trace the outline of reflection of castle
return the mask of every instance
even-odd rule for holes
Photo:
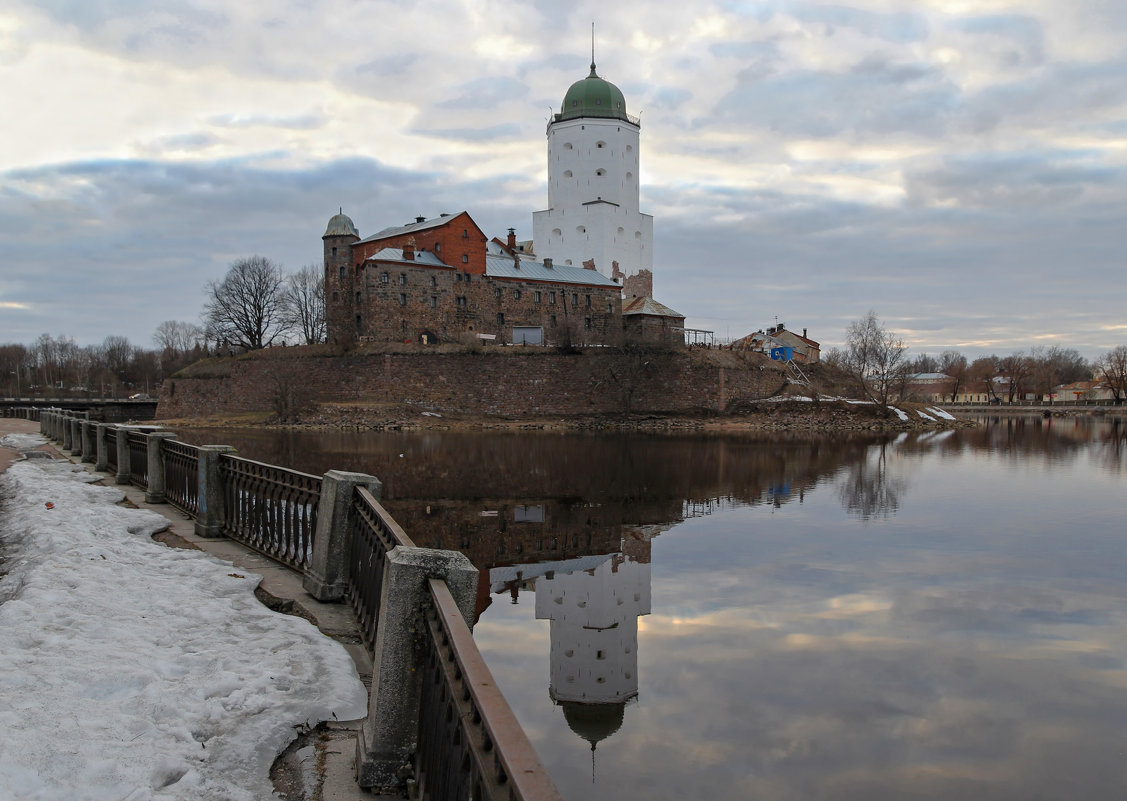
[[[638,695],[638,616],[650,614],[650,565],[648,540],[623,540],[624,552],[589,556],[555,562],[495,568],[489,572],[493,590],[517,593],[521,587],[535,586],[535,617],[550,620],[550,696],[562,709],[570,728],[593,746],[618,730],[623,721],[625,704]]]

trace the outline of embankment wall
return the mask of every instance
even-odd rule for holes
[[[760,355],[727,351],[625,352],[592,349],[571,355],[537,349],[502,349],[455,353],[432,352],[328,355],[316,348],[286,348],[201,363],[164,382],[156,417],[175,418],[272,410],[274,397],[281,391],[299,391],[312,401],[336,403],[405,403],[440,412],[514,417],[660,413],[667,414],[720,412],[733,402],[768,397],[781,389],[786,379],[780,368]]]

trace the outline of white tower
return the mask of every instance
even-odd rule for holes
[[[623,93],[613,84],[597,76],[593,59],[589,75],[568,88],[561,110],[548,124],[548,209],[533,213],[534,250],[538,259],[550,258],[557,263],[580,267],[592,264],[604,276],[614,279],[652,268],[653,217],[639,211],[639,120],[627,114]]]

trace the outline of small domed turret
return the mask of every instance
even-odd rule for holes
[[[325,233],[323,237],[347,235],[354,236],[359,238],[359,233],[352,220],[346,215],[341,212],[331,218],[329,222]]]

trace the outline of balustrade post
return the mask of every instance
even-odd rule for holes
[[[53,441],[57,442],[61,439],[60,430],[61,411],[57,409],[52,413],[52,417],[50,423],[49,436]]]
[[[368,474],[330,470],[322,478],[316,530],[314,536],[311,564],[303,579],[303,587],[317,600],[324,602],[344,600],[349,580],[348,571],[349,555],[351,550],[353,513],[352,505],[355,488],[361,486],[367,488],[377,500],[381,496],[382,484],[378,479]]]
[[[211,445],[199,447],[198,466],[198,512],[194,526],[195,535],[206,538],[222,538],[225,521],[224,494],[219,469],[220,455],[236,453],[236,449],[229,446]]]
[[[72,419],[69,415],[63,418],[61,442],[63,450],[70,450],[72,445]]]
[[[107,434],[111,427],[111,424],[103,423],[97,423],[95,429],[95,470],[101,472],[106,472],[108,465],[108,451]]]
[[[81,455],[81,461],[85,463],[92,463],[96,462],[96,441],[95,436],[97,432],[97,423],[87,419],[82,421],[80,425],[82,446]]]
[[[71,440],[70,451],[72,456],[81,456],[82,444],[82,434],[81,430],[82,420],[76,415],[71,421],[70,425],[71,435]]]
[[[127,485],[131,483],[130,457],[128,437],[128,433],[135,427],[118,424],[116,429],[117,471],[115,477],[115,483],[119,485]]]
[[[147,456],[147,485],[145,499],[148,504],[159,504],[165,502],[165,495],[166,481],[163,456],[161,450],[162,440],[175,439],[177,435],[173,432],[163,431],[155,431],[146,434]]]
[[[386,554],[381,595],[380,615],[373,655],[373,671],[368,714],[357,740],[357,781],[360,786],[378,792],[403,792],[418,738],[422,666],[415,661],[426,658],[417,644],[420,630],[426,625],[422,613],[429,590],[427,579],[440,578],[445,580],[468,625],[472,626],[478,571],[461,552],[399,546]]]

